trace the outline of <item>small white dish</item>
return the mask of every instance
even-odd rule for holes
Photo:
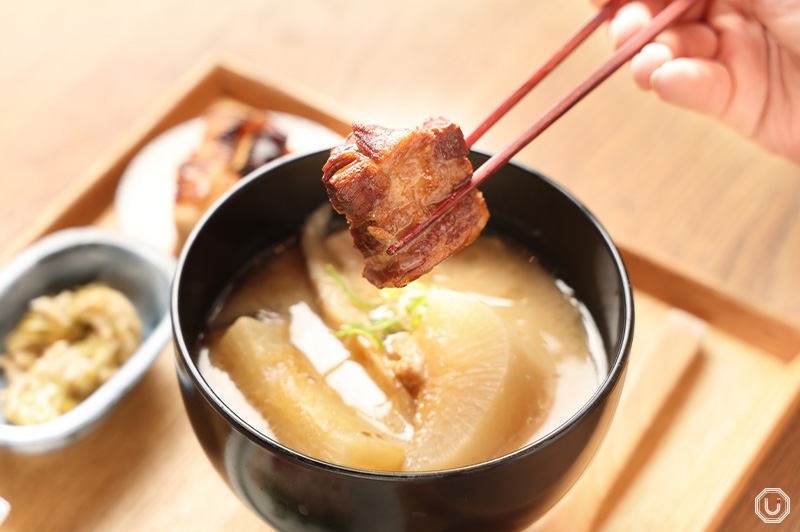
[[[166,253],[174,253],[176,234],[173,217],[173,207],[177,184],[177,170],[200,144],[204,134],[204,120],[198,117],[179,124],[163,132],[143,147],[131,161],[121,177],[115,197],[115,210],[121,231]],[[277,129],[286,135],[286,145],[291,155],[310,153],[340,144],[343,139],[340,135],[316,122],[296,115],[268,110],[270,120]]]
[[[8,423],[0,412],[0,445],[16,452],[31,454],[53,451],[74,442],[95,428],[117,403],[141,378],[171,338],[168,308],[170,285],[175,266],[174,259],[146,245],[119,234],[95,228],[86,227],[64,230],[45,237],[27,248],[0,270],[0,339],[16,326],[33,298],[92,282],[102,282],[124,293],[136,308],[143,325],[143,342],[139,348],[108,381],[72,410],[53,420],[41,424],[21,426]],[[7,385],[4,374],[0,370],[0,390]]]

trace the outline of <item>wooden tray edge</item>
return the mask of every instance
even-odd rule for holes
[[[644,291],[665,302],[695,315],[715,327],[783,359],[790,360],[800,353],[800,326],[789,322],[775,312],[762,305],[751,302],[732,290],[721,286],[717,281],[690,269],[668,264],[666,260],[638,251],[633,245],[617,243],[634,287]]]
[[[748,451],[742,453],[739,463],[746,464],[734,476],[733,481],[728,484],[728,488],[717,493],[716,502],[711,505],[714,509],[711,518],[698,529],[704,532],[721,532],[721,526],[729,514],[735,510],[734,505],[740,500],[751,479],[755,477],[771,451],[792,421],[796,420],[800,407],[800,356],[796,356],[786,369],[787,376],[781,383],[775,398],[775,408],[764,412],[762,425],[767,429],[759,435],[756,430]]]
[[[75,181],[60,199],[0,255],[0,264],[4,263],[29,244],[50,233],[69,227],[92,224],[112,202],[118,180],[128,163],[143,146],[158,134],[191,116],[196,116],[220,93],[229,94],[253,106],[288,107],[299,114],[310,117],[344,136],[349,132],[353,114],[323,96],[291,82],[267,79],[254,73],[248,66],[231,59],[206,58],[193,69],[87,173]],[[664,259],[640,252],[630,244],[617,242],[634,287],[699,317],[716,327],[783,359],[790,359],[800,352],[800,326],[787,321],[776,313],[720,286],[716,280],[670,263]]]
[[[75,180],[53,206],[40,216],[29,229],[17,238],[0,257],[0,264],[4,264],[26,246],[48,234],[69,227],[91,224],[112,201],[120,175],[136,153],[148,142],[160,132],[177,123],[176,110],[194,94],[217,92],[217,74],[220,67],[213,62],[203,61],[199,66],[189,72],[175,88],[171,90],[100,159],[86,173]]]
[[[271,80],[250,73],[246,67],[234,61],[215,58],[204,58],[140,120],[99,160],[84,174],[74,181],[52,207],[36,219],[30,228],[13,241],[0,255],[0,265],[4,264],[28,245],[48,234],[70,227],[93,224],[112,202],[120,176],[133,157],[154,137],[191,116],[197,116],[221,93],[235,92],[236,98],[255,106],[270,102],[273,108],[287,107],[298,114],[311,118],[344,136],[350,131],[351,122],[341,117],[341,105],[338,112],[333,103],[305,88],[285,81]]]
[[[16,239],[0,256],[0,264],[5,263],[22,249],[45,235],[68,227],[91,224],[112,203],[118,180],[125,167],[142,147],[161,132],[183,120],[188,113],[199,114],[211,98],[216,98],[221,93],[237,93],[246,104],[259,105],[266,99],[277,97],[301,103],[308,111],[324,119],[319,122],[342,134],[348,133],[350,122],[344,118],[341,107],[319,95],[290,83],[267,80],[236,61],[213,59],[206,59],[188,73],[174,89],[168,92],[108,153],[72,184],[65,194],[25,232]],[[664,258],[643,253],[634,246],[617,241],[619,247],[634,286],[673,306],[680,308],[703,319],[711,325],[763,350],[788,361],[787,376],[776,393],[777,408],[764,421],[765,432],[753,438],[742,458],[743,467],[734,476],[736,480],[716,498],[712,519],[701,528],[709,532],[715,531],[750,478],[756,473],[766,454],[800,408],[800,328],[774,312],[723,287],[715,280],[687,268],[677,267]]]

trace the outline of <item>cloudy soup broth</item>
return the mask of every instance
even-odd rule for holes
[[[199,359],[200,371],[218,396],[248,424],[284,445],[309,456],[348,467],[386,471],[423,471],[448,469],[485,461],[509,453],[551,432],[585,406],[607,374],[607,359],[594,321],[567,285],[547,272],[532,255],[504,238],[486,234],[427,274],[403,288],[378,290],[362,277],[363,260],[345,229],[331,229],[331,209],[325,206],[310,216],[301,235],[259,257],[232,283],[209,320]]]

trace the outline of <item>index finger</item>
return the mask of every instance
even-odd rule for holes
[[[664,0],[635,0],[626,3],[619,8],[610,22],[609,21],[608,32],[614,46],[616,48],[626,41],[641,29],[650,23],[654,15],[663,9],[666,3]]]
[[[653,17],[668,4],[671,0],[629,0],[619,7],[609,23],[608,32],[614,46],[616,48],[626,41],[642,28],[649,24]],[[691,8],[689,12],[681,18],[681,21],[695,21],[700,19],[704,12],[704,1]],[[602,7],[613,0],[589,0],[592,4]]]

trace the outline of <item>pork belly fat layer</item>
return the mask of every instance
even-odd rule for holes
[[[463,135],[458,126],[444,119],[429,119],[420,127],[412,129],[392,129],[379,126],[355,124],[344,145],[333,149],[330,157],[323,169],[323,181],[334,208],[347,216],[354,244],[365,258],[364,276],[379,288],[403,286],[431,270],[434,266],[473,241],[478,236],[488,220],[488,213],[481,192],[474,191],[405,249],[392,256],[386,255],[386,250],[431,213],[443,201],[470,178],[472,169]]]

